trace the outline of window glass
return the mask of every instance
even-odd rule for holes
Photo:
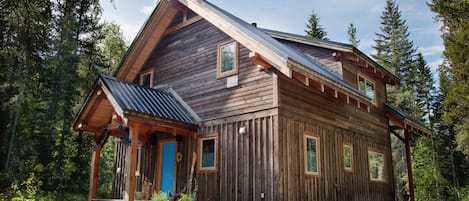
[[[385,161],[384,154],[379,152],[371,151],[369,149],[368,154],[369,164],[369,168],[370,180],[377,181],[385,181]]]
[[[214,168],[215,166],[215,139],[213,138],[211,139],[203,139],[202,142],[201,155],[202,153],[201,160],[201,168]]]
[[[306,155],[306,173],[313,174],[317,174],[318,172],[318,139],[315,137],[307,136],[306,139],[305,145],[306,145],[305,149]]]
[[[350,171],[352,171],[352,155],[353,153],[352,146],[347,144],[344,144],[343,148],[344,160],[344,166],[345,170]]]
[[[221,58],[220,65],[221,65],[220,69],[221,74],[233,71],[235,70],[235,50],[236,52],[235,44],[237,43],[231,43],[220,47],[220,55],[221,53],[220,60]]]
[[[217,73],[217,78],[220,78],[233,75],[238,73],[238,47],[236,42],[231,42],[219,45],[218,46],[218,52]]]
[[[149,73],[142,75],[141,80],[141,85],[146,87],[150,87],[151,79],[151,74]]]
[[[375,100],[375,87],[373,82],[364,78],[365,77],[359,76],[358,77],[358,82],[359,90],[373,100],[373,103]]]

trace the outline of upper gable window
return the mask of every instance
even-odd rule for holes
[[[153,69],[150,69],[145,71],[140,74],[140,78],[139,82],[142,86],[151,88],[153,84]]]
[[[375,103],[375,83],[370,79],[364,76],[359,74],[358,77],[358,84],[359,90],[373,100],[371,101]]]
[[[238,53],[238,46],[237,42],[233,41],[229,41],[231,42],[226,42],[219,45],[218,44],[217,61],[217,78],[221,78],[236,74],[237,74],[239,70]]]

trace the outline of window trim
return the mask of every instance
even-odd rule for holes
[[[150,74],[150,86],[143,86],[146,87],[152,88],[153,87],[154,75],[154,69],[152,68],[145,70],[141,72],[140,71],[139,79],[139,83],[142,87],[143,85],[143,77],[149,74]]]
[[[197,140],[197,161],[198,159],[197,172],[200,173],[216,173],[218,170],[219,161],[219,157],[218,134],[216,133],[212,134],[210,134],[199,136]],[[208,140],[212,140],[210,139],[214,139],[215,143],[215,156],[214,161],[215,159],[214,166],[214,167],[207,168],[203,168],[201,167],[202,165],[201,161],[202,157],[202,145],[203,141]]]
[[[383,183],[387,183],[388,181],[387,176],[388,178],[387,167],[387,156],[385,152],[374,148],[368,147],[367,155],[368,161],[368,177],[370,182]],[[384,174],[383,179],[375,179],[371,178],[370,163],[370,152],[373,152],[384,155],[383,156],[383,168]]]
[[[216,68],[217,74],[217,79],[219,79],[230,76],[235,75],[239,73],[239,44],[234,40],[230,40],[221,43],[217,45],[217,70]],[[235,46],[235,65],[233,70],[231,71],[226,72],[222,73],[221,70],[221,48],[225,46],[232,45],[230,44],[234,44]]]
[[[320,177],[321,175],[321,156],[320,135],[316,134],[312,132],[304,132],[303,145],[303,155],[304,161],[303,159],[304,167],[304,172],[305,176],[310,177]],[[317,155],[316,160],[317,158],[317,172],[310,172],[308,171],[307,158],[307,146],[306,146],[308,137],[309,138],[315,138],[316,140],[316,145],[317,149],[316,151]]]
[[[377,105],[377,94],[376,81],[369,76],[362,72],[358,71],[357,72],[357,87],[358,91],[362,92],[363,93],[360,89],[360,77],[362,77],[365,81],[365,85],[367,81],[373,84],[374,90],[374,96],[371,100],[371,102],[375,105]],[[365,96],[367,96],[365,92]],[[366,88],[366,85],[365,86]]]
[[[344,172],[351,173],[353,173],[354,169],[354,159],[353,155],[354,155],[353,147],[352,143],[347,142],[343,142],[342,146],[343,158],[343,166]],[[350,163],[351,167],[349,168],[346,167],[345,162],[345,148],[346,146],[350,147]]]

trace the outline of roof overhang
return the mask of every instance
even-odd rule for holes
[[[397,108],[387,103],[385,105],[386,116],[388,117],[391,129],[405,129],[414,133],[419,134],[425,136],[431,136],[432,132],[431,130],[417,121],[410,117],[406,114]]]
[[[122,105],[121,100],[112,93],[104,77],[100,76],[96,81],[92,91],[90,92],[75,118],[73,124],[73,128],[76,130],[87,131],[96,133],[100,132],[103,128],[113,127],[115,129],[117,128],[116,124],[120,124],[124,127],[134,124],[143,125],[149,130],[166,132],[170,133],[187,134],[192,134],[196,132],[198,128],[197,123],[190,123],[178,120],[166,118],[155,115],[148,114],[130,109]],[[129,94],[123,94],[121,95],[130,99],[135,99],[135,97],[130,97]],[[147,89],[151,91],[155,89]],[[154,105],[151,107],[158,107]]]
[[[399,83],[399,78],[387,70],[365,54],[363,52],[351,45],[337,42],[308,37],[287,33],[265,29],[261,29],[274,38],[279,39],[285,40],[308,45],[318,47],[335,50],[341,55],[331,55],[338,59],[343,58],[362,68],[364,71],[386,83],[394,85]]]

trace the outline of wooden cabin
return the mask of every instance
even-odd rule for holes
[[[113,199],[134,200],[144,191],[178,193],[189,183],[197,182],[197,200],[329,200],[333,201],[394,200],[390,137],[391,132],[398,135],[406,145],[408,155],[411,134],[430,135],[430,131],[394,107],[386,103],[386,85],[399,84],[399,79],[356,48],[351,45],[258,28],[204,0],[161,0],[130,47],[114,77],[100,75],[73,123],[76,130],[95,133],[96,145],[91,164],[89,200],[97,200],[100,151],[109,136],[120,140],[116,147],[113,192]],[[409,168],[410,181],[412,176]]]

